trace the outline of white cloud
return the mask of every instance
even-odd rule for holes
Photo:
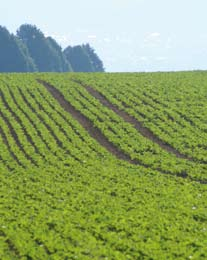
[[[47,32],[49,31],[45,31],[43,32],[45,36],[45,37],[49,37],[51,35]]]
[[[104,42],[109,43],[111,42],[111,39],[106,37],[106,38],[103,39]]]
[[[151,33],[147,33],[144,39],[144,42],[147,43],[156,42],[160,41],[161,34],[158,32],[153,32]]]
[[[142,46],[143,48],[148,47],[156,47],[160,45],[161,43],[161,34],[158,32],[154,32],[150,33],[147,33],[144,38],[144,42]]]
[[[154,32],[148,35],[150,36],[148,37],[152,38],[156,38],[161,36],[162,35],[158,32]]]
[[[78,33],[88,33],[88,30],[83,28],[77,28],[75,31]]]
[[[88,35],[88,37],[87,35],[88,39],[92,39],[93,40],[97,39],[97,36],[95,35]]]

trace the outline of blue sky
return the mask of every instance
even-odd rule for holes
[[[207,69],[207,0],[107,0],[103,1],[95,0],[49,0],[37,0],[33,1],[23,0],[8,0],[2,2],[0,8],[1,25],[6,26],[11,32],[15,32],[18,27],[24,23],[29,23],[37,25],[44,33],[52,36],[64,47],[77,44],[89,42],[94,48],[103,61],[107,71],[143,71],[178,70]]]

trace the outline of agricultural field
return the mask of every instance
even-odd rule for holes
[[[128,260],[149,259],[153,260],[178,259],[207,259],[207,72],[145,73],[46,73],[22,74],[0,74],[0,237],[0,259],[11,260],[19,259],[26,260],[36,259],[67,260],[107,259]]]

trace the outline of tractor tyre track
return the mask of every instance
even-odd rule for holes
[[[127,155],[118,150],[116,146],[112,143],[103,135],[99,129],[94,126],[92,122],[88,119],[72,106],[56,88],[50,84],[41,80],[37,81],[42,84],[52,95],[64,109],[66,111],[71,114],[73,118],[77,120],[90,135],[91,137],[95,139],[104,147],[111,153],[115,155],[118,159],[122,159],[123,160],[128,161],[131,163],[138,164]]]
[[[77,120],[88,133],[93,138],[102,146],[117,158],[125,161],[131,163],[129,164],[139,165],[150,169],[150,166],[143,163],[137,160],[133,159],[131,159],[129,155],[125,154],[124,152],[120,150],[104,136],[100,130],[94,126],[92,122],[82,114],[67,101],[61,92],[52,85],[40,79],[36,80],[45,87],[48,91],[57,101],[63,108],[66,111],[71,114],[73,118]],[[187,178],[192,181],[194,181],[198,182],[202,184],[207,184],[207,181],[203,180],[203,181],[192,178],[185,172],[177,173],[172,174],[171,172],[167,171],[163,171],[161,168],[153,170],[157,171],[162,174],[171,175],[176,177]]]
[[[144,137],[159,145],[162,149],[170,153],[175,155],[178,159],[179,158],[191,161],[196,161],[192,158],[186,155],[182,154],[177,150],[159,138],[151,131],[148,128],[144,127],[142,123],[124,111],[119,109],[117,106],[109,102],[104,95],[103,95],[90,86],[88,86],[79,81],[75,80],[72,80],[75,82],[79,84],[86,89],[89,93],[90,94],[97,99],[105,106],[113,111],[127,122],[133,125],[138,132]]]

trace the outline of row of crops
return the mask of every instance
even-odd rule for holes
[[[97,77],[84,77],[83,74],[79,80],[86,84],[91,85],[109,99],[111,102],[127,112],[142,122],[158,136],[167,143],[174,147],[182,153],[199,161],[207,162],[207,150],[206,144],[203,140],[207,139],[206,110],[207,106],[206,101],[206,77],[205,73],[179,73],[159,74],[143,75],[136,74],[128,76],[120,75],[115,75],[107,79],[107,84],[104,84],[106,75],[102,75]]]
[[[205,73],[111,74],[5,74],[0,75],[0,210],[0,259],[154,259],[206,259],[207,220],[206,207],[207,158],[205,148],[205,105]],[[130,115],[150,130],[152,134],[177,151],[179,155],[169,152],[151,139],[146,137],[130,123],[114,111],[107,104],[111,104]],[[88,85],[107,100],[106,104],[89,92]],[[71,107],[81,115],[78,119],[64,107],[63,103]],[[108,145],[114,147],[112,151],[98,139],[98,135],[107,139]],[[88,121],[93,127],[94,135],[83,123]],[[51,92],[53,88],[58,92],[58,96]]]
[[[118,149],[129,155],[132,160],[136,160],[138,164],[161,172],[183,176],[188,176],[198,180],[206,180],[206,176],[205,173],[207,168],[205,150],[205,143],[202,144],[203,148],[203,156],[201,160],[198,159],[199,155],[196,149],[192,148],[189,159],[177,158],[175,154],[170,153],[151,140],[141,135],[139,131],[134,128],[134,126],[127,122],[108,107],[104,106],[99,100],[91,95],[84,86],[91,86],[97,89],[112,103],[118,106],[117,102],[122,103],[121,93],[123,86],[119,88],[121,91],[119,92],[115,84],[110,86],[110,80],[108,84],[103,84],[103,82],[108,82],[103,80],[104,76],[100,75],[100,83],[94,76],[94,81],[90,80],[90,76],[88,76],[87,81],[84,81],[84,74],[78,77],[78,79],[82,84],[76,82],[75,77],[61,76],[53,76],[47,77],[46,81],[50,83],[61,91],[61,92],[68,101],[72,105],[93,123],[96,128],[100,130],[107,138],[110,142],[116,145]],[[140,104],[142,102],[143,102],[138,93],[134,92],[133,96],[136,103],[131,104],[130,95],[126,99],[127,93],[130,93],[130,88],[126,84],[125,103],[129,100],[126,106],[126,112],[133,111],[132,116],[136,117],[136,110],[139,110]],[[181,139],[180,134],[181,136],[185,135],[185,130],[178,120],[174,123],[180,126],[180,127],[176,133],[176,129],[172,129],[172,131],[175,135],[174,139],[177,140]],[[118,93],[118,98],[111,97],[110,94],[111,89],[115,89],[115,92]],[[162,140],[163,138],[162,133],[161,135],[152,128],[152,132]],[[163,125],[167,118],[161,116],[165,113],[161,110],[160,118],[162,118],[162,123]],[[184,155],[188,156],[187,150],[178,149],[179,152]],[[191,137],[192,146],[195,147],[194,138],[189,132],[189,140]],[[112,74],[111,78],[119,85],[119,81],[115,80],[117,76]],[[177,149],[176,145],[171,142],[164,141],[176,149]],[[142,116],[152,124],[150,117],[146,119],[149,114]],[[135,84],[136,80],[131,76],[131,81],[127,81]],[[159,113],[159,109],[153,108],[154,113]],[[148,108],[143,107],[140,110],[147,111]],[[199,148],[203,138],[197,145]],[[134,86],[132,85],[131,89],[135,90]],[[138,117],[138,121],[144,122]],[[103,88],[100,86],[102,81]],[[108,85],[109,83],[109,87],[103,87]],[[95,87],[99,84],[99,88]],[[193,132],[197,132],[195,128]],[[123,79],[123,84],[126,83]],[[156,115],[153,116],[156,120]],[[168,130],[168,124],[166,123],[167,128]],[[169,111],[174,109],[170,108]],[[171,131],[171,126],[169,128]]]

